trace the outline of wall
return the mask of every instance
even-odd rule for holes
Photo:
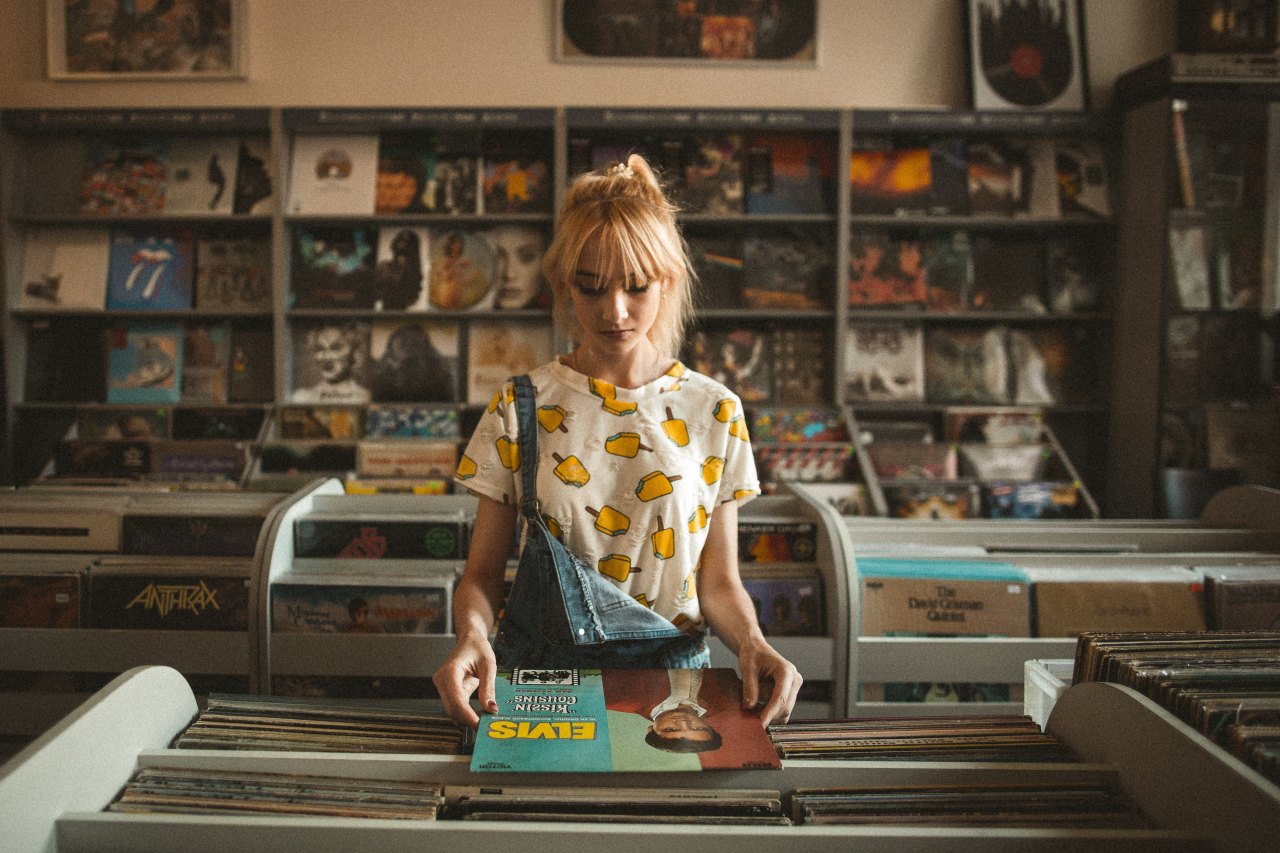
[[[322,105],[565,106],[784,106],[822,108],[858,107],[967,106],[967,56],[963,35],[964,0],[821,0],[819,12],[819,66],[797,68],[604,65],[561,63],[553,61],[553,0],[249,0],[248,77],[244,80],[189,83],[48,81],[45,77],[45,0],[0,0],[0,107],[167,106],[195,105],[288,106]],[[1108,105],[1115,78],[1128,68],[1172,49],[1175,0],[1085,0],[1086,45],[1093,106]]]

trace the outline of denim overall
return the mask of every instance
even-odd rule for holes
[[[616,587],[606,578],[575,556],[549,532],[536,500],[536,475],[538,464],[535,390],[527,374],[513,378],[518,427],[521,486],[521,510],[527,522],[524,547],[493,646],[499,667],[576,668],[698,668],[710,666],[709,653],[701,636],[691,636]]]

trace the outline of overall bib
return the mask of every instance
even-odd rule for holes
[[[613,586],[612,582],[574,555],[551,534],[538,508],[535,485],[538,462],[535,390],[527,374],[513,378],[518,427],[521,486],[520,507],[527,525],[519,566],[499,624],[493,650],[501,668],[702,668],[711,665],[704,638],[687,634],[668,620]]]

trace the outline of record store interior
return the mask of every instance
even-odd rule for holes
[[[601,844],[624,853],[690,843],[703,850],[924,851],[1272,851],[1280,834],[1280,0],[408,0],[5,0],[0,17],[0,846],[13,853],[445,851],[508,844],[538,852]]]

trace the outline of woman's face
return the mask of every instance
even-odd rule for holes
[[[494,305],[500,309],[517,309],[526,307],[534,300],[540,289],[540,267],[543,251],[543,237],[539,231],[515,226],[503,226],[493,229],[488,235],[494,251],[496,292]]]
[[[354,359],[354,350],[352,344],[339,328],[323,328],[318,331],[315,338],[312,354],[323,381],[327,383],[337,383],[349,378]]]
[[[599,354],[620,357],[633,353],[637,347],[652,347],[648,336],[658,317],[661,304],[663,283],[626,278],[620,270],[607,280],[601,281],[602,270],[612,267],[600,253],[599,242],[596,238],[585,245],[569,288],[574,314],[581,331],[581,343]]]

